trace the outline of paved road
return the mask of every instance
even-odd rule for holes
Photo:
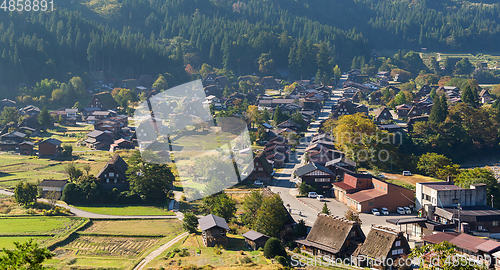
[[[116,215],[112,215],[98,214],[85,211],[79,209],[68,205],[64,203],[57,203],[56,205],[70,210],[75,216],[81,217],[92,218],[115,219],[177,219],[183,219],[183,214],[177,210],[176,215],[164,216],[134,216]],[[9,190],[0,189],[0,193],[8,196],[12,196],[15,194]],[[48,202],[46,199],[38,199],[39,201]],[[180,197],[180,195],[176,194],[176,197]]]
[[[290,160],[285,166],[281,173],[276,174],[271,189],[274,193],[279,193],[283,201],[285,206],[290,205],[292,213],[292,217],[297,221],[301,219],[305,220],[307,225],[312,226],[318,213],[321,211],[325,201],[332,215],[343,216],[348,209],[346,205],[331,198],[327,198],[324,202],[320,202],[315,199],[309,198],[296,198],[298,191],[292,178],[296,167],[304,163],[302,159],[304,151],[313,135],[317,132],[320,121],[328,117],[330,113],[331,106],[335,104],[341,96],[342,92],[337,89],[333,91],[333,95],[323,108],[317,121],[312,123],[310,128],[305,135],[305,141],[296,147],[298,158]],[[362,222],[362,229],[366,236],[370,229],[372,224],[383,226],[399,230],[399,226],[393,225],[386,222],[387,218],[410,217],[410,215],[406,215],[402,216],[396,213],[392,213],[388,216],[375,216],[371,214],[360,213],[360,217]],[[298,215],[301,211],[301,216]]]
[[[184,237],[188,236],[188,232],[186,232],[182,234],[173,239],[167,243],[163,245],[146,256],[134,269],[135,270],[140,270],[144,268],[147,264],[157,257],[162,253]]]

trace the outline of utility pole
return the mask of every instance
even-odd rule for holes
[[[461,210],[461,206],[459,202],[458,205],[458,212],[459,210],[458,214],[458,218],[459,224],[458,232],[461,233],[461,222],[460,218]]]
[[[494,206],[494,196],[492,193],[491,198],[491,206],[494,207],[493,204]]]

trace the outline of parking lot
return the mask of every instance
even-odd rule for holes
[[[360,218],[362,222],[362,226],[363,232],[367,235],[369,231],[372,224],[382,226],[399,230],[399,226],[387,223],[385,219],[403,218],[416,217],[416,214],[409,214],[401,215],[395,212],[390,212],[389,215],[384,215],[376,216],[372,214],[364,213],[360,213]],[[349,208],[343,203],[339,202],[332,198],[326,198],[321,202],[313,198],[302,197],[299,199],[312,208],[321,213],[325,201],[332,215],[341,216],[342,218]],[[379,211],[382,209],[378,209]]]

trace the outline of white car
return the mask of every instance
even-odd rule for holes
[[[382,214],[385,215],[389,215],[389,212],[387,208],[383,207],[381,209]]]
[[[404,207],[404,209],[406,213],[407,214],[411,214],[412,212],[410,208],[408,207]]]
[[[324,196],[322,195],[317,195],[317,197],[316,197],[318,201],[323,201],[324,200]]]
[[[403,176],[411,176],[412,175],[410,171],[403,171]]]
[[[377,210],[379,209],[373,208],[371,211],[372,214],[376,216],[379,216],[380,214],[381,213]]]
[[[256,186],[258,186],[262,187],[263,186],[263,182],[259,181],[255,181],[254,184]]]
[[[398,214],[402,214],[402,215],[406,214],[406,212],[404,208],[402,207],[397,207],[397,210]]]
[[[319,195],[315,192],[309,192],[308,195],[309,198],[315,198]]]

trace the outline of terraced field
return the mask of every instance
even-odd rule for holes
[[[101,256],[124,257],[131,258],[135,257],[148,248],[156,244],[161,239],[157,238],[150,238],[146,237],[142,238],[133,237],[100,237],[80,236],[65,247],[65,248],[74,250],[76,255],[85,256]]]

